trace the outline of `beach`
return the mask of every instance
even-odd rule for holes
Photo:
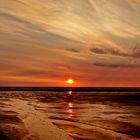
[[[11,100],[1,100],[0,105],[0,139],[3,140],[73,140],[68,134],[51,123],[48,119],[46,115],[35,110],[32,106],[28,105],[28,102],[26,101],[21,100],[17,99],[13,99]]]
[[[140,140],[140,106],[139,93],[135,95],[134,92],[131,96],[129,92],[124,94],[120,93],[101,93],[87,92],[83,93],[79,92],[65,92],[31,92],[21,91],[23,92],[16,91],[2,92],[0,94],[0,140],[74,140],[136,140]]]

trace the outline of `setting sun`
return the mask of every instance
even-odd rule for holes
[[[73,84],[74,82],[74,80],[70,78],[66,81],[68,84]]]

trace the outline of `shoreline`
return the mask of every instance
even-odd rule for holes
[[[29,102],[18,99],[13,99],[10,101],[3,101],[12,104],[12,106],[1,107],[5,105],[2,105],[1,103],[0,116],[0,139],[5,138],[4,140],[73,140],[73,138],[68,135],[65,131],[52,124],[47,115],[40,112],[34,109],[33,106],[29,105]]]

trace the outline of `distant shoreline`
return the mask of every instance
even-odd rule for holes
[[[0,91],[55,91],[59,92],[66,91],[74,91],[87,92],[85,91],[92,92],[140,92],[140,87],[0,87]]]

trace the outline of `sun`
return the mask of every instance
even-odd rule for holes
[[[71,84],[75,83],[74,82],[74,80],[70,78],[66,81],[66,83]]]

